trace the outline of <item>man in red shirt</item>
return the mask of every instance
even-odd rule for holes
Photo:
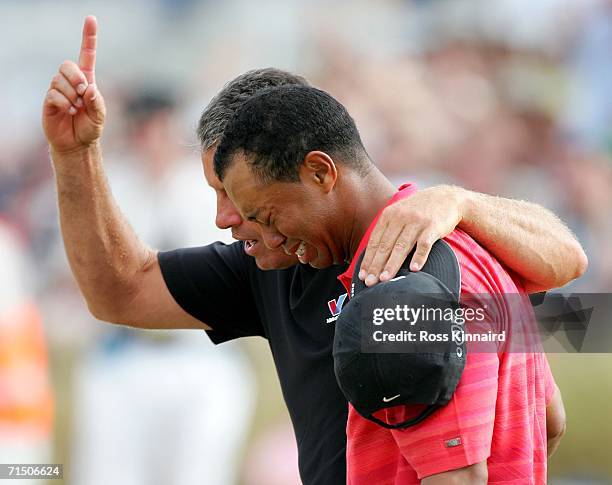
[[[546,357],[541,353],[527,353],[468,352],[466,365],[451,402],[422,422],[407,429],[389,430],[363,418],[351,406],[348,423],[347,460],[349,484],[418,484],[420,479],[476,464],[474,470],[486,483],[483,463],[488,460],[488,483],[546,483],[546,407],[552,403],[556,388]],[[486,295],[503,295],[524,293],[523,289],[493,257],[464,232],[457,229],[444,239],[450,245],[458,260],[461,276],[461,300],[471,302]],[[488,310],[498,317],[490,316],[487,321],[503,319],[506,326],[521,320],[519,315],[511,315],[523,309],[510,298],[497,299],[497,308]],[[384,421],[392,423],[404,421],[411,414],[408,405],[387,409]],[[389,200],[390,204],[409,196],[417,189],[411,185],[405,185]],[[340,279],[349,292],[357,257],[353,261]],[[364,250],[378,217],[376,217],[359,244],[356,255]]]
[[[282,247],[290,254],[297,254],[301,262],[319,268],[342,263],[358,254],[365,248],[372,222],[385,206],[411,194],[415,188],[406,185],[399,193],[369,160],[352,119],[341,105],[328,94],[310,87],[293,86],[271,89],[254,96],[239,109],[227,129],[215,155],[215,171],[244,218],[260,225],[265,245],[272,249]],[[448,483],[546,483],[546,437],[562,433],[549,431],[563,426],[561,418],[552,423],[552,416],[561,416],[558,393],[544,354],[517,354],[477,353],[468,356],[463,374],[451,402],[417,425],[403,430],[388,430],[367,420],[351,409],[347,427],[348,441],[347,451],[348,483],[352,485],[369,484]],[[456,230],[446,238],[458,259],[462,275],[461,295],[521,293],[522,288],[500,264],[464,232]],[[411,411],[405,406],[387,410],[395,421]],[[343,280],[349,280],[355,267],[352,263]]]

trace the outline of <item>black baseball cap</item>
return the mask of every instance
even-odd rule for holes
[[[347,399],[362,416],[382,426],[392,429],[409,427],[419,423],[450,400],[461,377],[466,358],[463,326],[453,319],[454,312],[459,306],[461,283],[460,270],[456,256],[448,244],[441,240],[433,245],[426,263],[420,272],[411,272],[408,267],[414,251],[409,255],[395,278],[368,288],[357,276],[357,269],[352,279],[351,298],[345,305],[336,323],[333,349],[334,369],[339,386]],[[373,415],[378,411],[400,405],[422,405],[419,413],[399,423],[386,422]],[[426,318],[399,321],[401,316],[411,316],[406,308],[421,309]],[[377,341],[375,331],[383,339],[385,328],[400,341]],[[385,310],[391,311],[385,315],[397,317],[393,322],[378,323]],[[416,338],[412,342],[406,335],[411,331]],[[355,268],[360,267],[363,257],[362,253]],[[401,335],[408,339],[402,342]]]

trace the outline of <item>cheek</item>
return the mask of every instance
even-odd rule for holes
[[[250,221],[244,221],[243,223],[243,227],[247,229],[251,232],[255,234],[260,238],[262,237],[262,229],[257,223]]]
[[[286,238],[290,239],[303,237],[304,235],[303,227],[301,225],[300,221],[284,220],[277,220],[270,228],[271,232],[275,233]]]

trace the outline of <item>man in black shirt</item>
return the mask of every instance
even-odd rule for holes
[[[56,174],[62,234],[72,270],[91,311],[98,319],[140,328],[182,328],[205,329],[215,343],[253,334],[268,339],[298,441],[300,473],[304,484],[344,484],[347,404],[336,385],[331,353],[334,325],[346,296],[336,277],[345,269],[343,263],[321,270],[297,263],[297,255],[265,249],[257,224],[242,220],[213,171],[212,162],[217,144],[233,112],[254,93],[269,86],[306,83],[303,79],[277,70],[260,70],[245,74],[227,85],[203,113],[199,128],[205,175],[217,194],[217,226],[230,229],[239,242],[229,245],[217,244],[159,254],[139,241],[115,203],[104,174],[100,139],[105,119],[105,103],[95,83],[96,20],[87,17],[79,63],[65,61],[51,83],[43,105],[43,124]],[[584,253],[569,231],[550,212],[536,205],[476,194],[454,187],[437,187],[420,192],[389,213],[389,219],[413,229],[421,262],[432,243],[459,225],[486,246],[490,241],[498,259],[522,277],[532,292],[559,286],[577,276],[584,268]],[[398,260],[410,250],[400,235],[376,250],[396,249]],[[266,272],[260,269],[287,268]]]
[[[335,381],[331,348],[334,331],[334,313],[338,313],[347,293],[336,278],[345,269],[342,265],[319,270],[301,264],[285,270],[263,271],[256,267],[254,259],[245,254],[241,243],[226,245],[217,243],[209,246],[159,253],[159,262],[167,287],[181,307],[203,322],[209,322],[213,329],[208,331],[210,338],[217,343],[245,336],[261,336],[268,340],[298,443],[300,475],[304,483],[343,484],[345,472],[345,431],[348,409],[346,401]]]

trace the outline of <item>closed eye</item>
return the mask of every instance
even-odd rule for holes
[[[254,222],[262,226],[268,227],[270,224],[270,219],[269,219],[266,221],[265,222],[260,220],[253,216],[251,216],[246,219],[252,222]]]

